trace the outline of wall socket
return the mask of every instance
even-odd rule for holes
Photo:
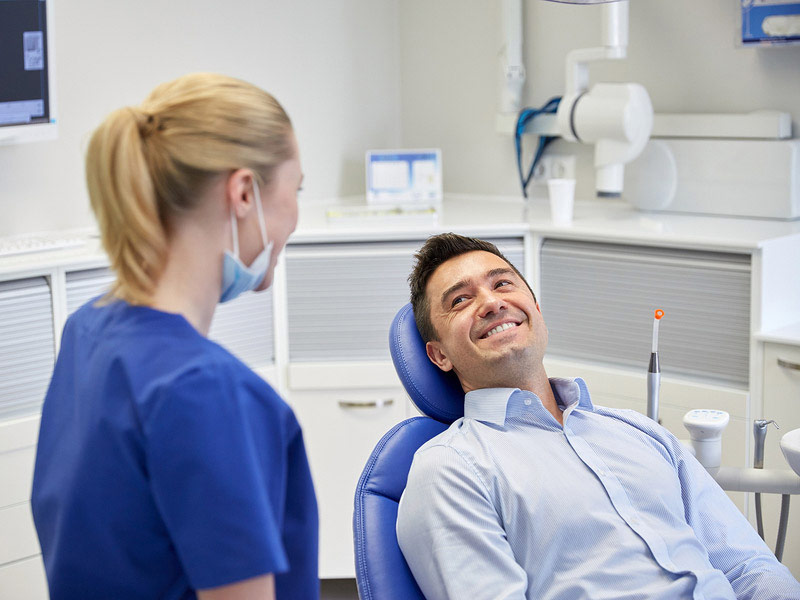
[[[558,154],[551,154],[545,153],[540,160],[534,171],[533,180],[538,183],[545,183],[549,179],[561,179],[559,178],[574,179],[576,176],[576,159],[575,155]]]

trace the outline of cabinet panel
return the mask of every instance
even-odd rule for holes
[[[45,571],[41,556],[36,556],[17,562],[0,566],[0,591],[2,599],[15,600],[48,600],[49,596],[47,587]]]
[[[355,577],[352,520],[356,485],[369,456],[383,434],[410,414],[410,402],[401,388],[379,388],[368,390],[291,391],[290,401],[301,424],[314,480],[320,514],[320,578],[350,578]]]
[[[0,509],[0,565],[30,557],[41,553],[31,511],[31,506],[29,502],[9,507]]]
[[[747,388],[749,374],[750,304],[750,255],[557,240],[545,240],[541,253],[542,308],[550,333],[550,351],[553,355],[622,366],[646,368],[649,357],[654,308],[663,308],[666,314],[660,325],[659,351],[662,371],[667,375],[717,381],[723,384]]]
[[[70,315],[87,302],[93,298],[109,291],[115,279],[113,272],[108,268],[98,268],[66,272],[66,296],[67,314]]]
[[[771,469],[790,469],[780,449],[780,439],[786,432],[800,428],[800,371],[778,365],[778,359],[800,365],[800,347],[766,343],[764,357],[764,373],[763,418],[776,420],[780,426],[780,431],[770,426],[765,443],[764,467]],[[800,579],[800,495],[791,496],[788,526],[783,562],[789,567],[795,577]],[[762,495],[762,506],[765,537],[768,545],[773,549],[776,540],[780,508],[780,495]]]
[[[0,420],[36,413],[43,402],[54,364],[55,350],[53,315],[50,287],[45,277],[36,277],[25,279],[0,282]]]
[[[275,356],[273,322],[273,291],[269,290],[262,292],[248,292],[229,302],[217,305],[209,332],[209,338],[222,345],[252,368],[262,368],[274,364]]]
[[[15,504],[30,501],[36,448],[33,445],[29,447],[0,454],[0,482],[4,482],[0,487],[0,508]]]

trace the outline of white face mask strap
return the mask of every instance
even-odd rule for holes
[[[253,180],[253,184],[257,211],[259,219],[259,225],[264,247],[266,250],[268,243],[268,237],[267,237],[265,221],[263,213],[263,208],[261,202],[260,190],[257,182],[254,176]]]
[[[238,233],[238,223],[237,223],[233,207],[231,206],[230,212],[231,218],[232,232],[232,236],[234,256],[238,258],[239,254]]]

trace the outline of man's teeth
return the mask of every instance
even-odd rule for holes
[[[503,323],[505,324],[499,325],[488,332],[485,336],[486,338],[490,337],[496,333],[518,326],[516,323]]]

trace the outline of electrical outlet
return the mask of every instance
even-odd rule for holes
[[[550,179],[574,179],[576,174],[576,157],[573,155],[557,154],[544,154],[535,168],[533,177],[535,181],[543,183]]]

